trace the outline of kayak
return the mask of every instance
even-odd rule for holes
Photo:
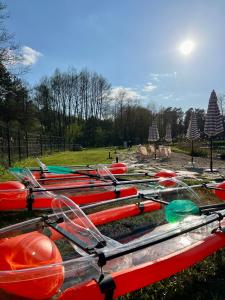
[[[56,194],[62,194],[68,197],[73,201],[80,205],[88,203],[111,200],[112,199],[137,195],[137,188],[130,182],[128,186],[121,184],[118,186],[114,184],[112,180],[90,178],[90,177],[83,179],[70,181],[54,182],[50,184],[41,185],[35,178],[31,172],[27,169],[21,169],[15,176],[21,181],[11,181],[0,183],[0,211],[31,210],[37,210],[50,209],[52,200]],[[115,180],[113,177],[109,177]]]
[[[38,164],[39,164],[39,168],[30,168],[37,180],[38,179],[45,178],[66,177],[73,177],[71,178],[81,175],[79,174],[96,175],[98,174],[98,165],[94,166],[85,166],[81,167],[63,166],[47,166],[42,162],[38,159],[36,159]],[[104,165],[104,168],[108,170],[110,173],[120,175],[126,173],[128,170],[126,163],[120,162],[116,163],[113,163],[108,165]]]
[[[131,172],[127,173],[128,169],[127,165],[122,162],[118,163],[114,163],[106,166],[101,164],[95,166],[90,167],[90,166],[79,169],[74,169],[69,166],[47,166],[38,159],[37,158],[38,165],[39,163],[39,168],[30,167],[29,169],[32,173],[35,179],[39,181],[42,185],[51,183],[58,183],[62,182],[64,183],[67,181],[78,180],[88,178],[99,178],[103,179],[105,178],[114,179],[117,177],[122,178],[120,177],[128,176],[130,177],[137,176],[157,178],[168,178],[177,177],[176,173],[170,170],[161,170],[154,173],[143,172],[135,173]],[[16,177],[20,177],[20,172],[24,173],[24,168],[19,167],[15,167],[8,170]]]
[[[23,183],[15,181],[7,181],[9,182],[0,183],[0,211],[30,210],[34,210],[51,209],[51,203],[57,193],[57,189],[53,193],[49,191],[44,189],[40,192],[40,188],[27,188]],[[68,189],[61,187],[58,192],[65,195],[78,204],[81,205],[94,202],[105,201],[112,199],[137,195],[138,191],[134,186],[130,186],[126,187],[124,186],[116,188],[112,187],[103,187],[93,188],[79,189],[79,186],[74,186],[74,188]]]
[[[73,201],[80,205],[83,205],[89,203],[103,201],[107,201],[112,199],[121,198],[132,196],[136,196],[138,192],[137,186],[143,185],[152,186],[150,185],[156,181],[151,179],[137,180],[126,180],[118,181],[104,166],[98,168],[98,178],[89,177],[70,181],[51,181],[44,184],[40,184],[28,169],[20,169],[20,171],[16,173],[16,177],[22,182],[14,181],[0,183],[0,211],[31,210],[35,210],[50,209],[52,200],[56,194],[62,194],[68,197]],[[167,181],[169,184],[169,179]]]
[[[0,295],[11,295],[28,299],[48,299],[54,296],[54,299],[65,300],[91,299],[95,300],[104,299],[112,299],[166,278],[198,262],[219,249],[225,247],[225,236],[223,232],[225,210],[214,211],[210,214],[188,215],[178,222],[168,222],[164,217],[165,208],[160,204],[154,201],[142,201],[136,204],[126,204],[87,214],[69,199],[63,196],[59,196],[52,201],[53,214],[13,225],[0,229]],[[141,218],[141,223],[146,222],[147,226],[141,229],[132,231],[132,226],[139,220],[135,218]],[[125,234],[121,235],[119,228],[127,228]],[[155,224],[157,216],[160,220]]]

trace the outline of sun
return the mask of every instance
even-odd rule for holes
[[[180,44],[179,49],[180,53],[186,56],[190,55],[193,51],[195,47],[195,43],[191,40],[186,40]]]

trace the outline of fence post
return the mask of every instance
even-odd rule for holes
[[[18,149],[19,159],[21,162],[21,142],[20,129],[18,129]]]
[[[42,138],[42,134],[40,134],[40,151],[41,157],[43,155],[43,151]]]
[[[50,146],[50,153],[52,153],[52,139],[51,134],[49,138]]]
[[[1,146],[1,150],[2,154],[1,152],[2,156],[4,153],[4,132],[5,134],[3,127],[0,126],[1,130],[1,136],[0,137],[2,141],[0,144]]]
[[[28,134],[26,130],[25,132],[26,146],[26,153],[27,159],[29,157],[29,153],[28,142]]]
[[[63,138],[63,145],[64,153],[66,150],[66,140],[67,139]]]
[[[58,152],[60,152],[60,138],[58,136],[57,140]]]
[[[9,125],[8,123],[7,130],[7,145],[8,159],[8,164],[10,168],[11,165],[11,155],[10,140],[10,132]]]

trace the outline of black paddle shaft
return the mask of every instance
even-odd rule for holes
[[[219,203],[215,204],[211,204],[202,206],[199,206],[200,211],[202,211],[206,210],[210,212],[210,210],[214,210],[213,211],[217,209],[225,209],[225,203]],[[146,200],[151,200],[155,202],[157,202],[161,204],[167,205],[171,202],[169,202],[159,199],[152,197],[148,197],[142,194],[140,194],[140,197]]]

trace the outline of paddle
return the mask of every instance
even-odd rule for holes
[[[31,173],[28,169],[18,168],[14,168],[17,174],[18,179],[22,180],[26,177],[28,181],[34,182],[32,192],[48,191],[65,190],[85,188],[101,187],[106,186],[115,186],[132,184],[147,183],[151,184],[153,182],[159,180],[159,187],[157,190],[154,186],[154,189],[147,190],[140,192],[144,195],[153,195],[159,192],[161,193],[159,194],[178,191],[184,190],[188,188],[198,188],[202,187],[221,191],[225,191],[223,188],[218,188],[213,185],[209,185],[203,184],[189,186],[185,185],[185,186],[172,187],[177,184],[177,181],[171,178],[162,180],[158,179],[158,180],[154,179],[134,180],[127,180],[120,182],[115,179],[110,182],[104,182],[88,184],[83,184],[78,186],[74,185],[69,186],[65,187],[53,187],[49,188],[49,187],[44,188],[40,186]],[[101,170],[104,172],[100,175],[104,175],[105,170]],[[110,176],[115,177],[111,173]]]
[[[93,175],[98,175],[98,171],[94,168],[88,167],[88,169],[75,170],[70,168],[69,166],[47,166],[38,158],[36,159],[42,171],[42,172],[46,172],[56,174],[82,174],[79,172],[84,172],[84,171],[88,172],[91,171]],[[107,166],[110,167],[120,170],[119,171],[118,173],[124,173],[127,171],[127,168],[125,164],[123,163],[115,163]],[[105,170],[107,167],[102,165],[103,168],[104,166]],[[95,173],[96,171],[96,174],[93,174],[93,172]],[[89,172],[88,174],[85,175],[89,175]],[[86,173],[81,173],[84,174]],[[122,172],[121,171],[122,169]]]
[[[204,219],[200,218],[200,219],[193,222],[188,222],[184,224],[179,225],[171,230],[164,232],[161,234],[150,236],[142,240],[139,239],[131,243],[124,244],[123,246],[115,249],[114,248],[110,249],[106,252],[95,250],[99,258],[98,265],[102,267],[109,261],[123,256],[146,248],[151,246],[156,245],[176,237],[181,236],[194,230],[201,228],[216,221],[220,221],[225,215],[225,211],[222,211],[220,215],[216,214],[213,214],[204,218]]]
[[[152,200],[158,202],[162,204],[167,205],[165,213],[167,221],[170,223],[180,221],[189,215],[199,215],[204,212],[205,213],[209,213],[214,210],[218,209],[225,208],[225,204],[210,205],[206,206],[198,207],[193,201],[189,200],[174,200],[169,203],[165,201],[152,198],[146,198],[144,199]],[[115,186],[123,184],[138,183],[149,182],[149,180],[138,180],[130,182],[128,181],[120,183],[116,181],[109,183],[102,183],[99,185],[91,184],[78,186],[81,188],[99,186],[104,186],[113,185]],[[40,185],[38,188],[31,188],[30,191],[31,192],[49,191],[62,190],[79,188],[75,186],[65,187],[55,187],[43,189]],[[181,186],[183,187],[171,188],[159,191],[160,193],[164,193],[169,191],[173,191],[186,189],[191,187],[185,186]],[[154,195],[158,191],[153,190]],[[169,180],[165,180],[161,183],[167,182]],[[102,168],[103,174],[106,171]],[[144,197],[144,194],[139,195],[143,197]],[[206,187],[206,185],[203,186]]]
[[[56,174],[78,174],[91,176],[90,175],[88,172],[89,171],[95,171],[95,168],[91,169],[78,170],[74,170],[68,167],[60,166],[48,166],[47,168],[48,172]],[[155,173],[148,172],[136,173],[132,173],[120,174],[113,173],[114,177],[115,175],[120,176],[150,176],[159,178],[161,177],[166,178],[177,177],[176,173],[172,171],[166,170],[162,170]],[[102,165],[100,166],[103,167],[106,169],[106,167]],[[96,174],[98,174],[98,172],[96,169]],[[112,173],[110,172],[112,171],[108,170],[109,173]],[[84,172],[86,171],[87,173]]]
[[[173,223],[181,221],[186,217],[190,215],[196,215],[198,216],[202,214],[210,213],[217,210],[224,209],[225,209],[225,203],[211,204],[213,205],[197,206],[193,201],[184,199],[180,200],[180,199],[169,202],[151,197],[144,196],[143,194],[140,194],[140,197],[147,200],[150,200],[166,205],[165,214],[166,219],[169,223]]]
[[[74,169],[69,168],[74,166],[48,166],[43,163],[39,158],[36,158],[37,161],[42,171],[42,172],[46,172],[49,173],[49,172],[57,174],[73,174],[78,172],[91,171],[96,171],[96,166],[92,165],[92,166],[89,165],[85,166],[89,169],[74,170]],[[129,177],[130,176],[151,176],[159,178],[161,177],[166,178],[177,177],[177,175],[174,171],[168,170],[161,170],[155,173],[149,172],[133,173],[129,173]],[[127,176],[128,174],[123,174],[127,172],[127,168],[126,164],[122,163],[115,163],[110,165],[106,165],[100,164],[100,165],[105,168],[109,168],[109,172],[112,173],[117,176]],[[118,170],[118,173],[112,172],[112,169]],[[121,173],[121,167],[123,171]]]
[[[180,191],[187,189],[187,187],[190,188],[194,189],[199,188],[204,188],[221,192],[221,194],[215,193],[217,197],[223,200],[225,200],[225,189],[218,186],[221,186],[223,183],[224,187],[225,187],[225,180],[222,184],[221,182],[217,187],[217,184],[213,183],[214,184],[209,184],[203,183],[194,185],[186,186],[188,185],[175,187],[165,185],[166,188],[162,191],[161,187],[157,188],[159,189],[151,190],[146,190],[146,192],[142,194],[156,194],[157,192],[164,193]],[[165,181],[162,181],[161,185],[163,185],[163,182]],[[174,180],[174,185],[176,185],[176,183]],[[172,183],[172,178],[170,178],[171,181]]]
[[[74,174],[78,172],[76,171],[75,171],[69,168],[60,166],[48,166],[48,172],[59,174]]]

